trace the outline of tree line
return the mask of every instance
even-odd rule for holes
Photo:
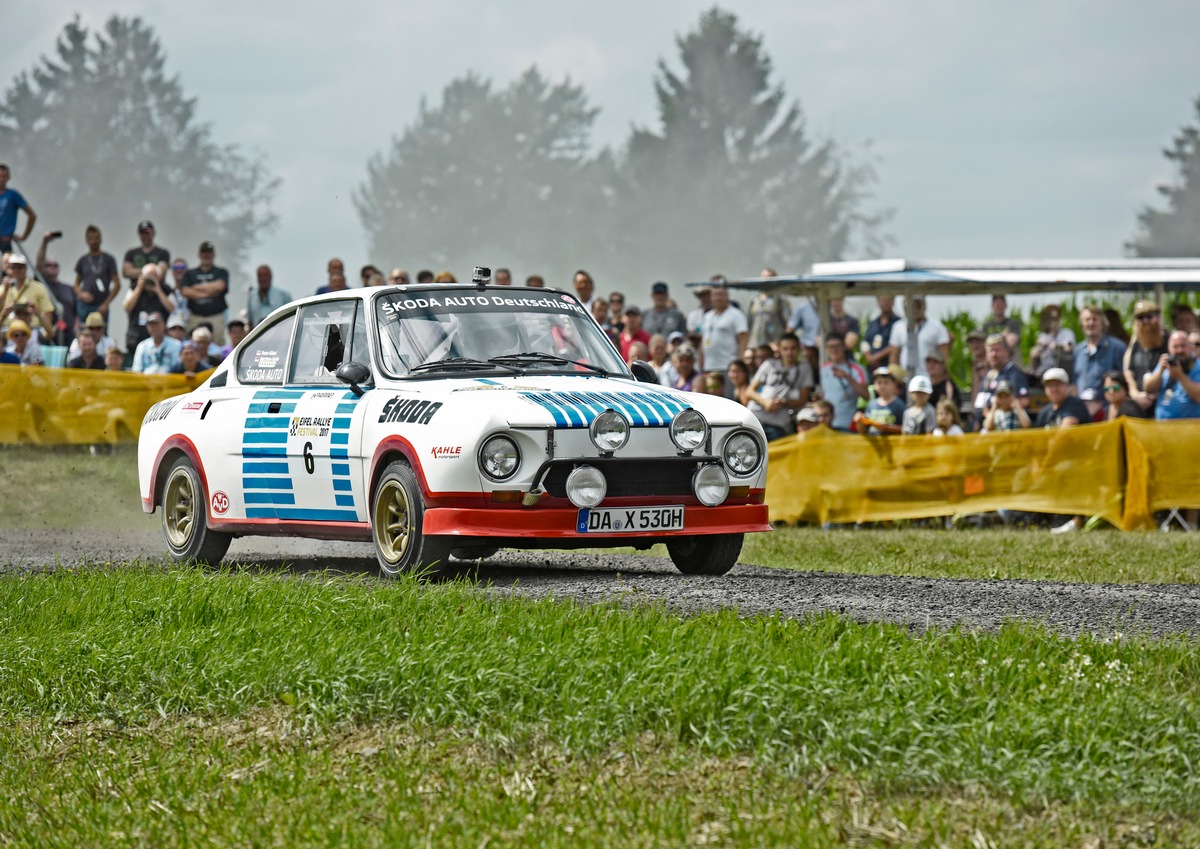
[[[658,114],[652,126],[636,127],[617,149],[597,148],[590,137],[598,110],[572,80],[551,81],[535,65],[502,88],[472,72],[453,80],[433,103],[423,100],[413,121],[366,163],[365,176],[352,195],[373,256],[385,262],[401,259],[460,269],[485,260],[564,279],[579,265],[598,271],[613,285],[639,285],[655,279],[699,279],[717,271],[746,275],[765,263],[786,272],[802,272],[813,261],[876,255],[890,242],[885,229],[891,212],[875,204],[876,174],[869,159],[836,140],[814,137],[799,106],[777,79],[761,38],[743,27],[734,14],[714,7],[676,41],[675,61],[660,60],[653,79]],[[0,150],[19,176],[15,181],[44,218],[77,233],[116,207],[131,220],[150,217],[163,230],[216,240],[232,268],[242,270],[257,239],[278,223],[272,206],[279,185],[262,154],[216,140],[211,126],[196,118],[196,101],[166,69],[166,55],[152,27],[140,18],[114,15],[94,33],[74,19],[57,36],[52,54],[14,78],[0,101]],[[1141,208],[1127,251],[1140,256],[1200,256],[1200,125],[1185,125],[1164,153],[1177,173],[1159,187],[1165,206]]]

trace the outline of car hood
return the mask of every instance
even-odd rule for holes
[[[603,377],[542,375],[474,378],[441,382],[435,387],[427,383],[420,387],[421,396],[454,407],[467,407],[504,420],[512,426],[586,428],[596,416],[610,408],[623,413],[633,426],[664,426],[683,409],[696,408],[713,424],[737,425],[745,421],[749,411],[740,405],[720,397],[680,391],[656,385]]]

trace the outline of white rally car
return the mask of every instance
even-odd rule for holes
[[[499,548],[589,548],[665,544],[676,567],[686,573],[723,574],[735,564],[745,532],[770,530],[765,502],[766,444],[762,429],[748,409],[724,398],[675,391],[658,385],[644,363],[629,369],[604,333],[574,296],[555,290],[477,285],[360,288],[303,299],[278,310],[253,331],[195,392],[161,401],[146,414],[139,438],[140,495],[146,513],[162,507],[162,528],[173,559],[218,563],[234,537],[253,533],[373,541],[384,574],[440,569],[450,557],[488,557]]]

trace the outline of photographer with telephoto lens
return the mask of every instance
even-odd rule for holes
[[[1168,339],[1167,353],[1162,355],[1155,370],[1146,376],[1144,384],[1147,392],[1156,392],[1155,416],[1156,420],[1167,420],[1191,418],[1200,418],[1200,366],[1187,333],[1175,330]]]

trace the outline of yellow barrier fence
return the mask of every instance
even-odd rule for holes
[[[0,444],[24,444],[47,445],[110,443],[135,440],[146,412],[159,400],[189,391],[207,377],[207,372],[194,378],[177,375],[152,375],[64,368],[24,367],[0,365]]]

